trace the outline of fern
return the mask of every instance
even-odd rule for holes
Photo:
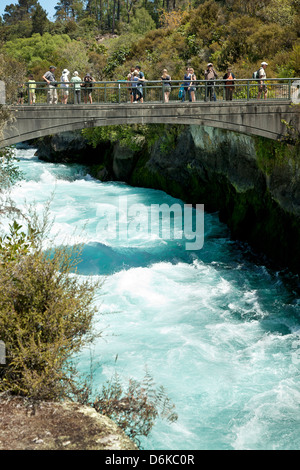
[[[108,416],[118,424],[130,438],[140,446],[140,442],[137,436],[148,436],[158,416],[169,423],[174,422],[179,418],[175,411],[175,407],[167,395],[166,391],[163,386],[156,387],[152,376],[146,368],[145,376],[141,382],[133,379],[129,380],[126,390],[121,385],[120,377],[116,373],[102,388],[102,392],[96,399],[93,404],[94,408],[99,412]]]

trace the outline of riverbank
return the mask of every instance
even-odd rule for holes
[[[70,402],[57,403],[51,402],[39,402],[5,393],[0,395],[0,450],[139,450],[136,446],[116,424],[108,418],[96,412],[93,408]]]

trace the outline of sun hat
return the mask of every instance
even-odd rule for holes
[[[212,66],[214,65],[212,63],[208,63],[207,66],[207,67]]]
[[[76,71],[74,71],[73,75],[78,75],[78,72]]]
[[[264,62],[262,62],[261,65],[268,65],[268,63]]]
[[[61,72],[64,74],[69,74],[70,72],[66,69],[65,69]]]

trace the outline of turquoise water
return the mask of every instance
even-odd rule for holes
[[[147,231],[141,218],[141,231],[135,231],[129,240],[119,232],[118,237],[100,219],[105,210],[125,200],[130,206],[139,203],[148,208],[153,204],[183,204],[160,191],[130,187],[121,183],[102,183],[91,178],[84,167],[44,163],[37,160],[32,149],[17,149],[24,178],[13,190],[12,196],[21,207],[26,203],[34,202],[38,211],[42,212],[44,203],[52,196],[51,215],[55,218],[52,231],[58,243],[71,243],[79,240],[85,243],[82,262],[79,271],[80,276],[92,275],[105,281],[98,300],[100,312],[96,319],[97,327],[103,331],[103,337],[94,345],[93,356],[100,363],[94,374],[95,385],[100,386],[116,372],[126,381],[130,377],[142,379],[147,368],[156,384],[164,386],[178,413],[178,422],[171,424],[159,419],[148,438],[141,441],[144,449],[169,450],[224,449],[300,449],[300,387],[299,382],[300,360],[300,302],[298,294],[298,279],[289,274],[272,271],[251,254],[250,250],[231,241],[226,227],[219,222],[216,214],[205,214],[204,245],[200,251],[187,250],[183,239],[163,240]],[[81,372],[88,372],[90,365],[90,351],[83,351],[79,363]]]

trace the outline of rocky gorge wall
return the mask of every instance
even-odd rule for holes
[[[228,225],[233,239],[247,241],[257,253],[264,254],[280,268],[287,267],[298,274],[300,266],[300,156],[297,147],[257,137],[253,137],[228,131],[206,127],[194,126],[180,126],[180,131],[175,133],[173,138],[166,143],[163,137],[158,137],[151,147],[141,146],[139,150],[133,150],[118,143],[113,145],[107,142],[93,150],[78,134],[69,133],[53,136],[38,149],[39,158],[51,161],[75,161],[90,165],[92,175],[104,181],[113,180],[123,181],[131,185],[160,189],[190,204],[204,204],[206,211],[218,211],[220,220]],[[166,136],[170,131],[170,126],[165,127]]]

